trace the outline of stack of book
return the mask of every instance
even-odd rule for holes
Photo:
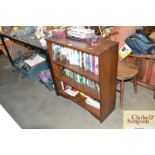
[[[95,74],[99,74],[99,68],[98,70],[99,66],[98,68],[99,65],[98,58],[97,56],[93,56],[89,54],[85,53],[83,53],[80,51],[70,48],[63,47],[55,44],[53,46],[52,44],[53,56],[53,60],[67,61],[70,65],[76,65],[80,67],[85,69],[87,71],[93,72]]]
[[[47,61],[45,60],[47,59],[34,52],[31,51],[29,52],[24,55],[20,57],[15,60],[14,61],[15,66],[22,70],[26,71],[30,71],[35,67],[43,62]]]
[[[79,91],[69,85],[68,84],[61,81],[61,85],[63,90],[64,90],[64,92],[73,97],[74,97],[79,94]]]
[[[87,86],[97,90],[99,91],[100,89],[99,84],[83,76],[81,76],[81,75],[71,71],[71,70],[64,68],[62,70],[62,74],[63,74],[71,78],[74,78],[76,82]]]
[[[32,68],[45,61],[47,60],[38,54],[32,54],[31,57],[30,57],[27,59],[23,61]]]
[[[45,85],[46,88],[51,91],[52,90],[54,90],[54,85],[53,78],[52,77],[49,69],[45,70],[44,70],[40,72],[38,77],[40,82]]]

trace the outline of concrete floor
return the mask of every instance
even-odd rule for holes
[[[119,107],[119,94],[117,94],[116,103],[116,108],[108,118],[102,123],[101,123],[96,119],[88,112],[79,106],[73,103],[73,102],[62,97],[56,96],[54,91],[52,92],[48,91],[37,79],[36,77],[32,78],[19,79],[17,72],[12,73],[12,68],[7,58],[1,56],[0,59],[0,103],[18,124],[21,128],[30,129],[67,129],[71,128],[74,129],[94,129],[101,128],[112,129],[123,128],[122,122],[122,118],[123,111]],[[155,101],[153,98],[153,93],[152,91],[138,85],[138,94],[136,95],[134,94],[133,87],[132,83],[126,81],[125,86],[124,110],[155,110]]]

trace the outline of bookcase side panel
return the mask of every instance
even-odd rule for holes
[[[57,77],[56,79],[56,76],[60,76],[61,75],[61,71],[60,67],[53,62],[52,46],[52,43],[47,41],[48,53],[50,64],[50,70],[53,76],[54,82],[55,82],[55,86],[56,94],[59,95],[59,90],[63,88],[61,88],[61,83],[58,79]]]
[[[116,84],[117,74],[118,56],[118,44],[116,44],[102,54],[99,58],[99,71],[100,95],[100,101],[101,105],[100,112],[100,118],[102,122],[112,111],[113,111],[115,107],[116,95]]]

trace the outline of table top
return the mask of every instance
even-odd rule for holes
[[[47,46],[42,46],[42,45],[40,41],[40,40],[45,38],[46,36],[43,38],[38,38],[33,34],[35,33],[28,34],[23,36],[17,37],[19,36],[12,36],[9,34],[8,34],[1,32],[1,35],[5,38],[7,38],[15,42],[19,42],[17,43],[22,44],[36,48],[38,48],[38,49],[47,51]]]

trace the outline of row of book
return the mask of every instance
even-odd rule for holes
[[[93,56],[89,54],[85,53],[83,53],[80,51],[70,48],[63,47],[55,44],[52,45],[53,56],[53,60],[67,61],[70,65],[75,65],[85,69],[87,71],[93,72],[95,74],[99,74],[99,63],[98,58],[97,56]]]
[[[76,82],[87,86],[97,90],[100,91],[100,89],[99,84],[83,76],[81,76],[81,75],[74,72],[66,68],[62,68],[62,74],[63,74],[71,78],[74,78]]]

